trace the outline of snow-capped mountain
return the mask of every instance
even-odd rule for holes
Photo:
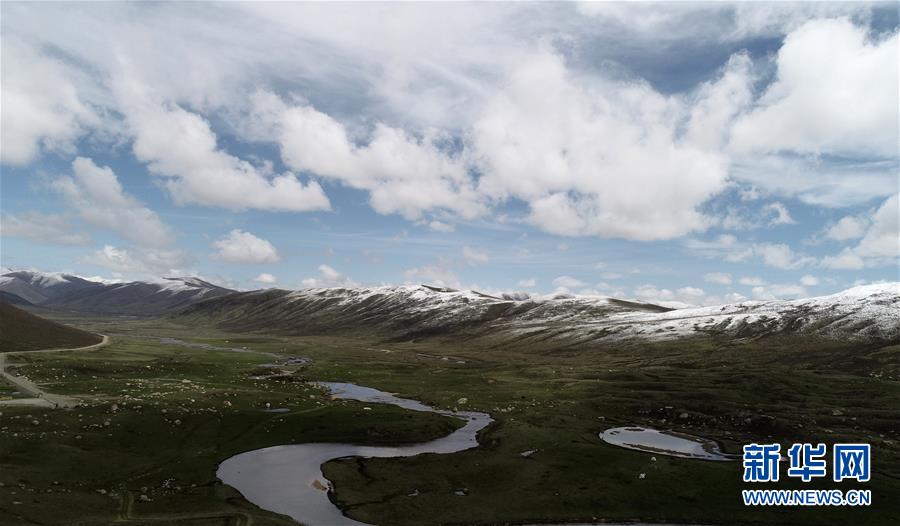
[[[709,335],[737,338],[757,338],[786,333],[856,341],[900,341],[900,283],[858,287],[833,295],[800,300],[778,301],[751,301],[722,306],[671,310],[656,306],[608,298],[562,297],[511,299],[491,296],[472,291],[458,291],[422,286],[315,289],[296,291],[273,290],[238,293],[195,303],[177,314],[178,318],[215,324],[235,330],[263,330],[294,334],[326,334],[363,332],[391,338],[407,339],[431,336],[480,337],[519,341],[523,344],[554,341],[569,345],[601,341],[640,340],[660,340]]]
[[[33,305],[52,309],[84,312],[132,315],[154,315],[184,307],[199,300],[231,293],[230,289],[223,288],[194,277],[178,278],[165,278],[154,281],[119,282],[78,276],[70,274],[6,269],[0,279],[0,292],[19,298]]]
[[[855,287],[832,295],[795,300],[751,301],[712,307],[682,309],[648,316],[637,313],[623,313],[610,317],[609,322],[615,326],[614,334],[620,337],[635,336],[648,336],[654,338],[669,338],[701,333],[725,334],[736,337],[755,337],[783,332],[860,340],[900,341],[900,282]]]
[[[900,282],[857,287],[832,295],[798,300],[750,301],[713,307],[688,308],[673,310],[654,305],[601,297],[565,296],[528,297],[519,295],[499,297],[472,291],[463,291],[425,286],[396,286],[236,292],[193,277],[117,283],[67,274],[7,270],[0,278],[0,296],[6,301],[18,299],[40,307],[79,312],[127,315],[168,315],[179,321],[210,324],[237,331],[265,331],[289,334],[364,334],[393,339],[413,339],[426,337],[487,338],[505,342],[570,345],[631,340],[661,340],[712,335],[735,339],[751,339],[782,334],[804,335],[850,341],[900,342]]]

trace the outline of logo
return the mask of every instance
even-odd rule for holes
[[[795,443],[787,451],[787,459],[781,457],[781,444],[759,444],[754,443],[743,446],[743,482],[778,482],[780,474],[780,461],[788,460],[787,477],[799,479],[805,483],[828,476],[830,466],[833,482],[849,480],[868,482],[871,476],[871,448],[869,444],[833,444],[829,463],[827,444]],[[750,506],[866,506],[871,504],[871,490],[791,490],[742,490],[744,504]]]

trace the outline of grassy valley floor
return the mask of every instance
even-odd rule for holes
[[[345,459],[326,463],[325,472],[337,488],[333,498],[354,519],[381,524],[499,524],[604,520],[720,524],[900,524],[900,348],[850,347],[832,343],[786,340],[736,344],[709,340],[571,349],[551,344],[528,349],[498,341],[391,343],[332,337],[276,337],[230,334],[160,321],[124,319],[63,321],[113,337],[112,345],[94,351],[10,356],[9,363],[50,392],[80,397],[86,404],[70,410],[0,406],[0,524],[160,524],[293,524],[289,519],[257,508],[214,477],[217,464],[237,452],[280,444],[332,441],[384,444],[414,443],[445,435],[460,424],[453,419],[386,406],[332,400],[305,380],[346,381],[389,391],[437,406],[490,412],[496,421],[481,434],[482,447],[450,455],[425,455],[401,459]],[[873,481],[864,485],[822,483],[764,484],[753,487],[871,488],[874,502],[870,508],[760,509],[741,505],[741,462],[708,462],[649,455],[603,444],[596,435],[606,428],[630,424],[674,429],[719,440],[726,452],[736,453],[747,442],[871,442],[873,447]],[[311,363],[283,366],[280,377],[266,377],[273,356],[162,344],[164,336],[232,348],[311,358]],[[288,408],[286,413],[264,412],[268,408]]]

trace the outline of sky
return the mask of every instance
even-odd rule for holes
[[[1,3],[2,66],[0,148],[0,262],[3,266],[127,280],[190,274],[238,289],[427,284],[484,291],[604,295],[668,304],[710,305],[752,299],[780,299],[828,294],[867,282],[898,281],[900,136],[898,4],[894,3],[328,3]]]

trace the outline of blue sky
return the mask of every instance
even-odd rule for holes
[[[3,3],[1,265],[121,279],[192,273],[235,288],[332,286],[419,283],[485,290],[600,294],[673,304],[704,304],[825,294],[865,282],[898,279],[898,9],[895,3],[516,4],[41,4]]]

